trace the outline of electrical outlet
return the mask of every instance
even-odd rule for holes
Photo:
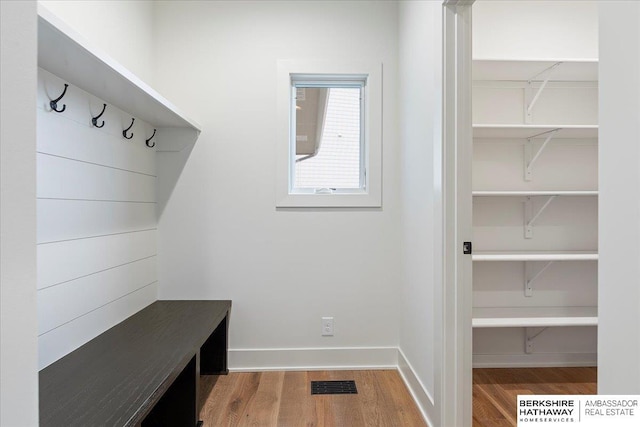
[[[334,334],[334,323],[333,325],[334,318],[332,317],[322,317],[322,336],[333,336]]]

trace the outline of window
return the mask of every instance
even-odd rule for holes
[[[307,193],[329,193],[345,191],[352,192],[365,190],[365,170],[363,162],[364,148],[363,118],[364,88],[366,81],[364,77],[360,80],[345,82],[338,81],[333,77],[308,81],[299,77],[292,77],[292,98],[290,143],[294,151],[290,157],[291,164],[290,192]]]
[[[331,63],[279,61],[278,156],[277,207],[381,207],[381,95],[380,66],[367,67],[360,64],[339,64]]]

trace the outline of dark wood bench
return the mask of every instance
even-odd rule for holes
[[[228,320],[231,301],[157,301],[150,305],[39,372],[39,389],[40,425],[60,427],[73,426],[197,426],[199,410],[199,375],[227,374],[227,340]]]

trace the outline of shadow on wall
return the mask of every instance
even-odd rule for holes
[[[176,128],[161,128],[158,133],[157,142],[157,170],[162,172],[158,173],[157,190],[157,218],[160,219],[184,168],[199,135],[199,132],[194,129]]]

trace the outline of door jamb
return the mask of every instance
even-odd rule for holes
[[[443,148],[442,156],[443,174],[443,285],[442,294],[443,318],[442,333],[441,420],[441,425],[470,427],[472,423],[472,328],[471,324],[472,290],[471,280],[472,264],[471,256],[463,254],[463,242],[472,240],[471,156],[472,152],[471,87],[472,46],[471,29],[471,11],[474,0],[444,0],[443,5]]]

